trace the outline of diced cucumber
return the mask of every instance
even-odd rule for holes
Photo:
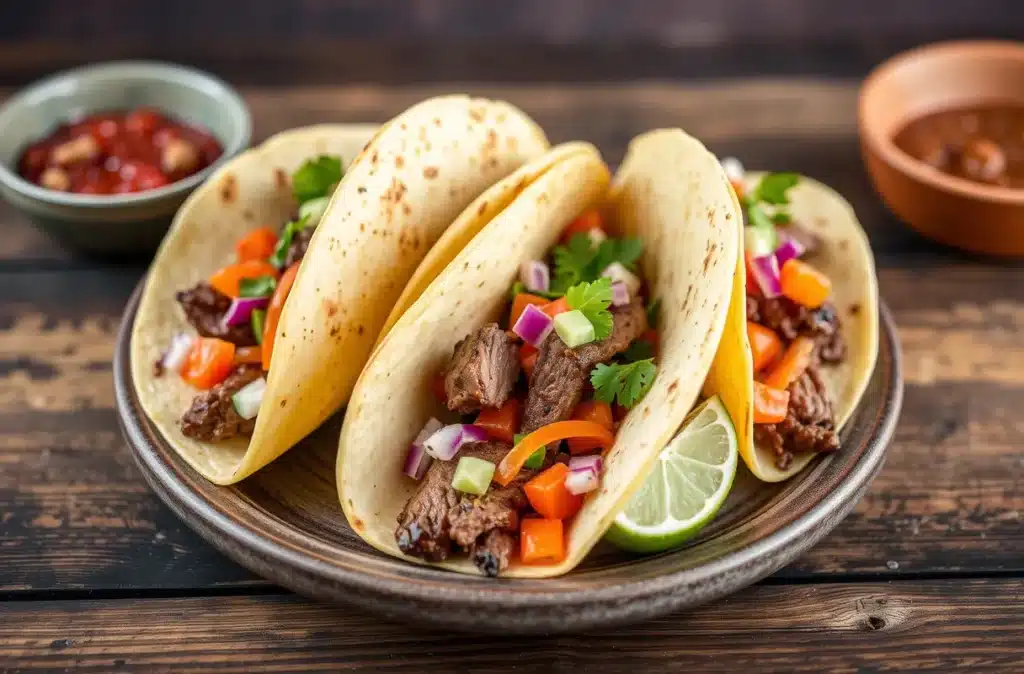
[[[594,327],[582,312],[578,310],[574,310],[558,314],[554,320],[555,331],[568,347],[573,348],[594,341],[596,336]]]
[[[494,463],[474,457],[464,456],[460,458],[452,480],[452,487],[459,491],[476,495],[484,495],[488,489],[496,468]]]
[[[325,196],[307,201],[299,206],[299,218],[308,217],[306,226],[310,227],[314,227],[318,224],[326,210],[331,197]]]
[[[754,257],[760,257],[773,253],[777,245],[777,235],[774,227],[769,225],[749,225],[744,228],[745,244],[745,252],[749,253]]]

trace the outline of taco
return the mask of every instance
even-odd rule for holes
[[[643,480],[696,401],[722,332],[739,248],[739,213],[721,165],[699,142],[677,129],[653,131],[634,140],[615,181],[594,146],[580,142],[559,146],[486,191],[443,236],[458,251],[446,266],[421,264],[412,302],[381,340],[355,387],[341,434],[337,470],[338,497],[350,525],[371,545],[391,555],[466,573],[528,577],[556,576],[573,568],[595,544]]]
[[[869,244],[851,206],[833,190],[809,178],[792,173],[744,173],[736,159],[724,160],[745,216],[744,255],[738,261],[725,331],[704,392],[719,395],[736,425],[742,458],[755,476],[770,483],[785,480],[803,469],[815,456],[840,450],[839,432],[856,407],[873,372],[878,350],[878,306],[876,277]]]
[[[183,458],[208,479],[219,484],[235,483],[282,455],[343,405],[404,285],[439,236],[469,202],[490,185],[548,148],[542,131],[518,109],[500,102],[451,95],[418,104],[383,126],[319,126],[282,133],[228,163],[184,204],[152,265],[132,332],[132,375],[144,409]]]

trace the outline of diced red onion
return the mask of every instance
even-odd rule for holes
[[[548,292],[550,285],[550,273],[548,265],[544,262],[539,260],[531,260],[522,263],[520,269],[520,279],[528,291],[537,292]]]
[[[185,333],[181,333],[173,337],[167,350],[162,360],[162,364],[165,370],[177,373],[180,373],[186,362],[190,351],[194,342],[194,337]]]
[[[612,300],[611,302],[613,306],[624,306],[629,304],[630,300],[630,293],[624,282],[618,281],[612,283]]]
[[[635,296],[638,292],[642,283],[640,279],[619,262],[614,262],[609,265],[601,272],[601,276],[610,278],[613,283],[618,282],[624,283],[630,295]]]
[[[462,445],[471,442],[481,442],[487,440],[488,436],[484,429],[470,424],[452,424],[439,429],[424,442],[424,447],[427,454],[436,459],[446,461],[451,459],[455,456]]]
[[[442,428],[443,424],[432,416],[418,434],[410,446],[403,469],[404,474],[416,480],[422,479],[433,460],[425,451],[424,443],[429,437]]]
[[[544,341],[554,328],[554,320],[534,305],[528,305],[513,326],[513,332],[530,345],[539,348]]]
[[[781,295],[780,268],[774,254],[755,257],[751,260],[750,268],[755,280],[763,295],[767,298],[773,298]]]
[[[576,456],[570,458],[568,466],[570,472],[587,471],[591,471],[600,476],[603,464],[602,458],[600,454],[594,454],[596,455]]]
[[[267,297],[247,298],[239,297],[232,299],[232,303],[222,319],[222,323],[223,327],[229,327],[249,323],[251,316],[253,310],[266,308],[271,298]]]
[[[599,486],[602,463],[600,455],[572,457],[569,463],[569,472],[565,480],[565,487],[570,493],[577,495],[593,491]]]
[[[603,241],[608,238],[606,233],[601,229],[597,227],[593,227],[587,231],[587,235],[590,241],[591,247],[593,249],[597,249]]]
[[[775,251],[774,255],[779,269],[780,269],[791,259],[795,259],[800,257],[807,251],[802,243],[793,237],[787,236],[780,232],[779,235],[782,240],[782,242]]]

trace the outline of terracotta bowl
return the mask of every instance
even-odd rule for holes
[[[936,44],[908,51],[887,61],[873,71],[861,87],[858,113],[862,155],[875,187],[889,208],[917,231],[937,241],[975,253],[1008,256],[1024,256],[1024,190],[983,185],[942,173],[902,151],[893,144],[893,136],[907,123],[930,112],[984,102],[1024,103],[1024,43],[989,41],[966,41]]]

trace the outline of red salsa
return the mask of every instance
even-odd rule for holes
[[[19,159],[18,169],[22,177],[45,188],[81,194],[116,194],[138,192],[159,188],[201,171],[215,161],[224,152],[220,143],[205,129],[185,124],[151,108],[141,107],[130,111],[98,113],[60,126],[47,137],[28,146]]]

